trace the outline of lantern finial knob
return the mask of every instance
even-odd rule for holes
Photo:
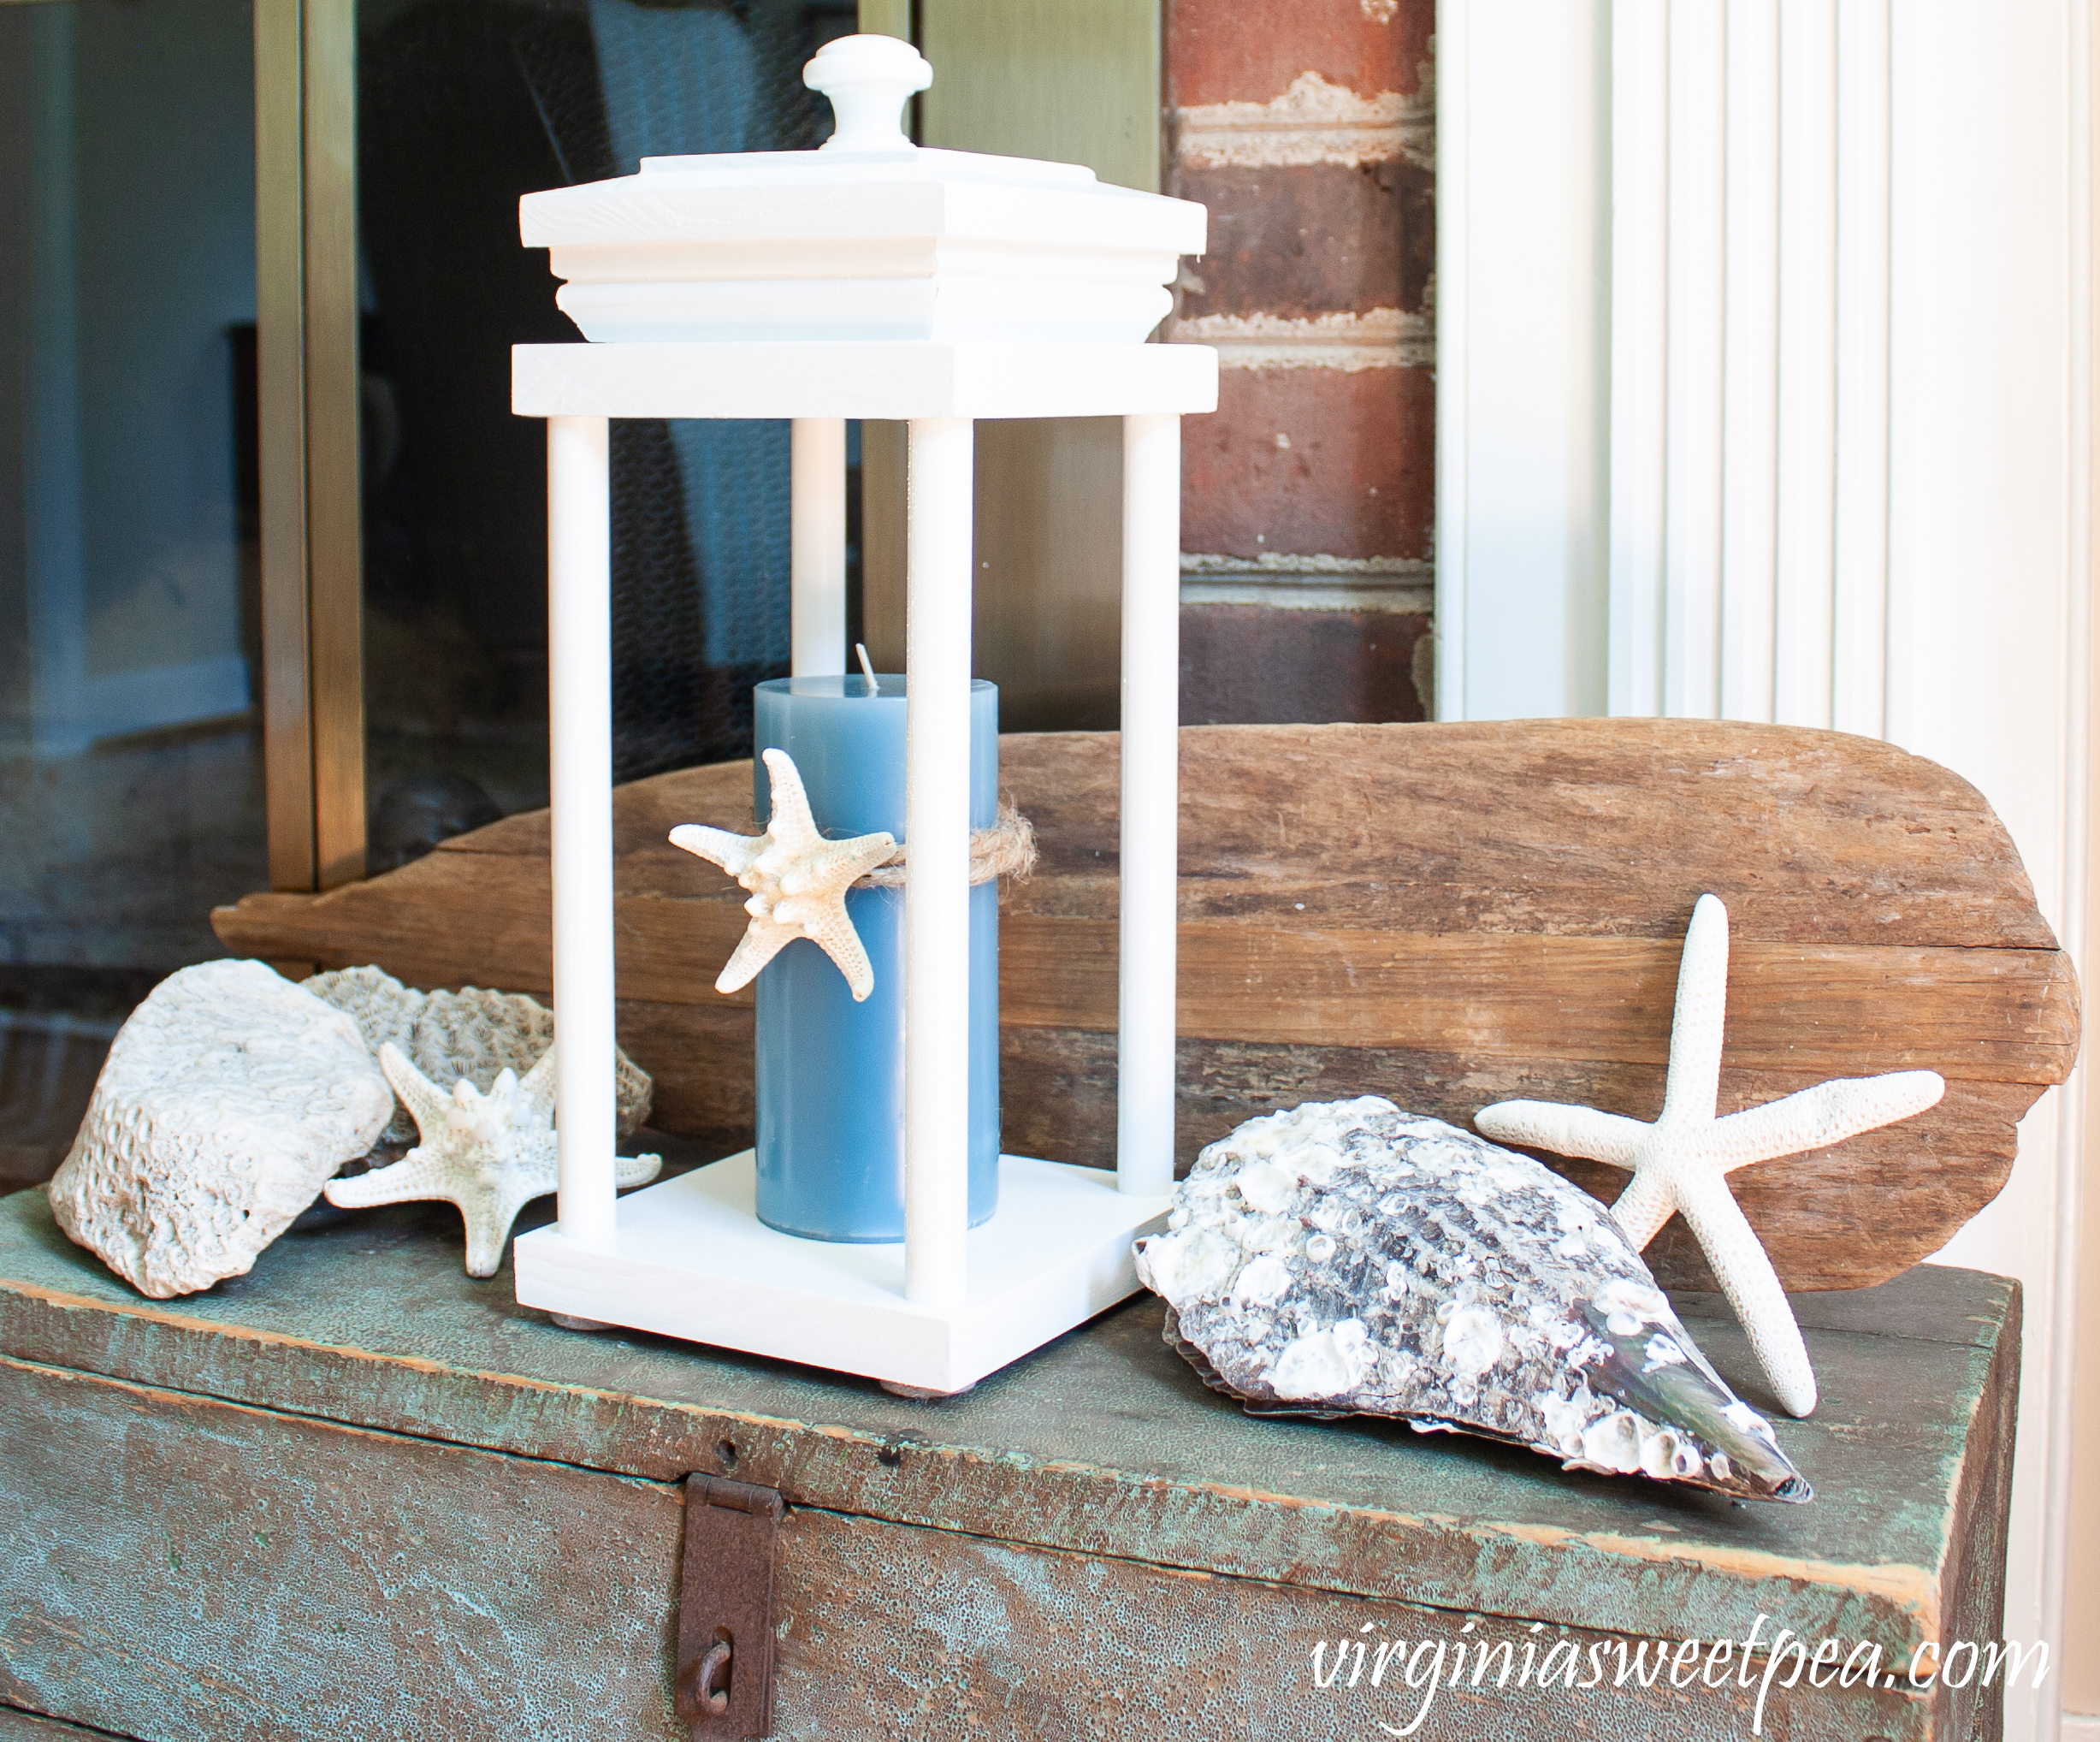
[[[836,130],[822,150],[858,152],[909,152],[915,150],[902,128],[902,110],[910,96],[930,86],[933,68],[908,42],[884,35],[861,34],[837,39],[825,44],[803,68],[804,84],[829,98],[836,117]]]

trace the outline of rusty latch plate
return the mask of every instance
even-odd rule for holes
[[[675,1692],[677,1716],[689,1727],[694,1742],[764,1738],[771,1732],[774,1635],[772,1613],[776,1538],[784,1508],[780,1493],[772,1489],[695,1472],[688,1478]]]

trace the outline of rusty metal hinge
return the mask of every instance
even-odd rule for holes
[[[778,1490],[696,1472],[688,1479],[675,1689],[677,1717],[689,1726],[694,1742],[764,1738],[772,1729],[775,1544],[784,1505]]]

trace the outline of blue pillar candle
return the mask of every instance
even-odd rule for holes
[[[793,1235],[835,1241],[892,1242],[904,1239],[903,890],[901,886],[850,889],[845,905],[874,969],[873,992],[856,1004],[843,974],[814,942],[796,939],[757,977],[757,1214],[766,1224]],[[754,815],[772,815],[764,750],[783,749],[797,765],[819,831],[833,838],[885,831],[904,840],[906,678],[880,675],[873,691],[862,675],[778,678],[755,686]],[[996,881],[973,886],[967,912],[955,921],[970,927],[970,1056],[955,1061],[955,1091],[969,1096],[969,1218],[974,1227],[997,1209],[998,1140],[997,918]],[[977,680],[971,696],[971,823],[973,830],[996,823],[997,785],[997,687]]]

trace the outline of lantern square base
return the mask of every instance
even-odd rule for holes
[[[998,1213],[967,1235],[967,1297],[945,1310],[906,1301],[903,1244],[845,1245],[802,1239],[766,1227],[755,1217],[755,1158],[749,1150],[620,1200],[612,1250],[589,1249],[550,1226],[520,1236],[515,1245],[516,1290],[519,1303],[561,1314],[942,1392],[961,1390],[1139,1290],[1131,1251],[1133,1240],[1164,1228],[1168,1198],[1125,1196],[1106,1170],[1003,1155]]]

